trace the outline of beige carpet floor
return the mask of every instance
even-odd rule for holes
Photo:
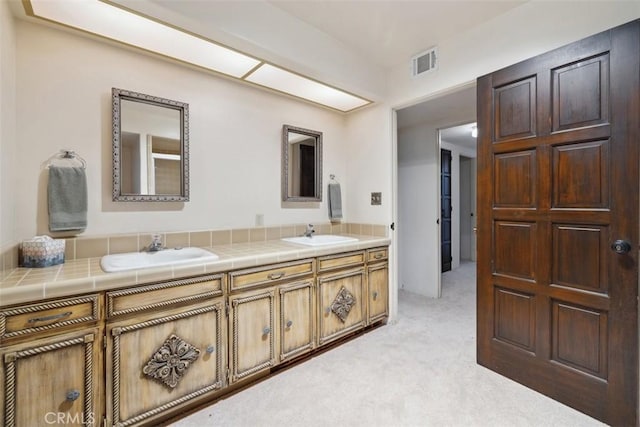
[[[603,425],[593,419],[477,365],[475,361],[475,263],[464,263],[459,269],[443,274],[442,299],[431,299],[401,291],[399,295],[399,314],[397,322],[372,331],[218,402],[175,423],[171,427],[232,426],[242,427],[379,426],[596,426]]]

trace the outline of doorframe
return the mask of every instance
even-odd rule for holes
[[[460,234],[459,230],[460,218],[460,186],[459,171],[460,173],[459,160],[460,156],[477,159],[477,139],[476,142],[476,152],[442,140],[441,134],[443,130],[459,126],[467,125],[476,122],[475,121],[465,121],[444,126],[438,128],[438,136],[439,150],[443,149],[451,151],[452,157],[451,161],[452,177],[452,207],[453,209],[451,221],[452,225],[452,270],[458,267],[460,262]],[[441,169],[441,165],[439,161],[438,166],[438,179],[440,179]],[[441,201],[441,187],[438,187],[438,201]],[[458,179],[454,179],[453,169],[457,170]],[[454,233],[454,223],[459,232]],[[476,187],[477,185],[477,176],[476,178]],[[456,249],[454,252],[454,246]],[[438,250],[441,252],[441,248]]]

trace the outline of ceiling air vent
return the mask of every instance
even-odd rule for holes
[[[438,54],[437,47],[434,47],[412,57],[412,76],[416,77],[423,74],[437,70],[438,66]]]

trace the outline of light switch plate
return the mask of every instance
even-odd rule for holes
[[[371,205],[381,205],[382,203],[381,196],[381,192],[372,192],[371,195]]]

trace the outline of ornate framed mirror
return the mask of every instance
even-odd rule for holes
[[[286,202],[322,202],[322,132],[285,125],[283,125],[282,138],[282,200]]]
[[[112,88],[112,101],[113,201],[189,201],[189,143],[188,104],[162,98],[121,89]]]

